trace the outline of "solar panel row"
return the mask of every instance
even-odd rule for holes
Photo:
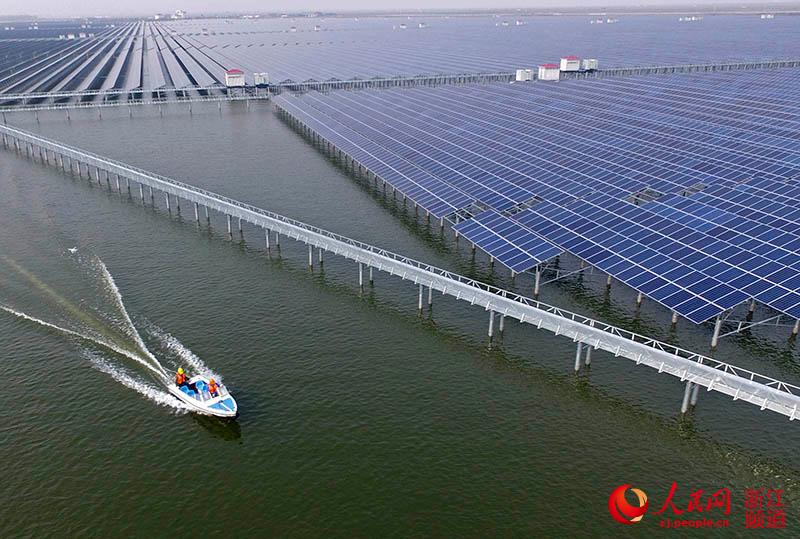
[[[569,53],[600,60],[602,67],[704,63],[770,58],[792,58],[800,55],[800,29],[791,17],[778,17],[768,22],[759,19],[758,15],[718,15],[687,25],[673,15],[624,17],[616,24],[591,25],[587,16],[531,17],[519,15],[520,25],[503,26],[501,21],[489,14],[484,17],[417,17],[402,21],[394,17],[337,18],[236,20],[189,20],[164,22],[162,26],[175,33],[178,39],[211,55],[222,64],[240,67],[248,73],[269,71],[274,81],[293,81],[363,78],[379,76],[505,71],[534,66]]]
[[[440,189],[460,194],[438,212],[480,207],[489,209],[455,228],[516,272],[531,268],[565,250],[578,256],[698,324],[752,298],[793,317],[800,318],[800,120],[800,108],[795,103],[800,94],[794,69],[591,81],[405,89],[319,94],[277,98],[278,104],[298,115],[338,146],[344,132],[359,143],[358,151],[395,164],[417,181],[416,187],[436,194]]]
[[[425,173],[406,161],[384,153],[381,158],[366,138],[342,125],[330,127],[291,103],[285,102],[285,107],[321,136],[334,143],[338,147],[413,200],[414,200],[437,217],[443,217],[469,204],[469,198],[465,195],[437,178]]]
[[[492,210],[478,214],[474,218],[454,226],[458,232],[515,272],[524,272],[562,253],[562,249],[551,243],[533,234],[526,228],[519,223]]]

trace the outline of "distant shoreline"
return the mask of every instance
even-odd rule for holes
[[[183,19],[170,19],[168,14],[163,14],[162,20],[166,22],[173,20],[243,18],[272,19],[289,18],[294,19],[337,18],[391,18],[424,17],[482,17],[493,16],[500,18],[559,16],[673,16],[700,15],[704,16],[723,15],[758,15],[767,13],[777,15],[800,15],[800,2],[787,2],[745,6],[733,4],[700,6],[696,5],[634,6],[621,6],[617,8],[604,8],[597,6],[582,8],[555,7],[547,9],[535,8],[469,9],[394,10],[378,11],[300,12],[230,12],[190,13]],[[0,15],[0,21],[28,21],[32,20],[45,21],[72,20],[77,18],[94,19],[154,19],[155,13],[144,14],[104,15],[42,16],[31,14],[9,15]]]

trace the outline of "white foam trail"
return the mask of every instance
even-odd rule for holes
[[[82,352],[83,356],[91,362],[95,368],[109,375],[115,380],[127,387],[139,393],[156,404],[173,408],[178,412],[185,413],[190,410],[187,406],[167,392],[152,384],[140,379],[136,378],[129,373],[93,351],[84,349]]]
[[[112,351],[135,361],[139,363],[161,377],[165,377],[165,372],[162,367],[160,371],[147,362],[135,355],[113,344],[106,342],[101,339],[70,330],[31,316],[4,305],[0,304],[1,309],[20,318],[24,319],[74,337],[100,345]]]
[[[146,321],[146,330],[148,334],[156,338],[166,350],[178,357],[180,361],[191,367],[194,372],[221,381],[221,377],[204,364],[202,360],[175,337],[151,322]]]
[[[122,315],[126,323],[129,337],[133,339],[142,352],[153,362],[162,375],[167,376],[167,372],[153,354],[149,351],[135,327],[123,303],[121,294],[113,278],[105,265],[100,258],[95,256],[93,260],[95,267],[100,270],[102,276],[108,288],[110,298],[115,304]]]

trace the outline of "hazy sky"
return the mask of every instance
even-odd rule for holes
[[[506,1],[480,0],[393,0],[377,2],[368,0],[275,0],[268,2],[261,0],[140,0],[133,1],[69,0],[0,0],[0,15],[29,14],[44,16],[107,15],[141,15],[159,12],[170,12],[180,8],[193,13],[229,11],[257,12],[318,10],[322,11],[437,8],[491,8],[498,9],[502,6],[515,7],[592,6],[605,7],[637,5],[693,4],[734,3],[730,1],[704,0],[510,0]]]

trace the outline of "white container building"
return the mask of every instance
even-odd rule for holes
[[[254,83],[257,86],[265,86],[269,84],[269,76],[267,72],[260,73],[253,73]]]
[[[230,69],[225,72],[225,83],[226,87],[245,87],[245,81],[244,72],[239,69]]]
[[[574,72],[579,71],[581,66],[580,59],[576,56],[565,56],[560,59],[560,70],[566,72]]]
[[[543,64],[538,66],[538,79],[543,81],[552,80],[556,81],[560,79],[560,72],[558,64]]]
[[[586,71],[593,71],[598,69],[598,59],[581,59],[581,70]]]
[[[515,81],[533,81],[533,69],[517,69],[516,74]]]

